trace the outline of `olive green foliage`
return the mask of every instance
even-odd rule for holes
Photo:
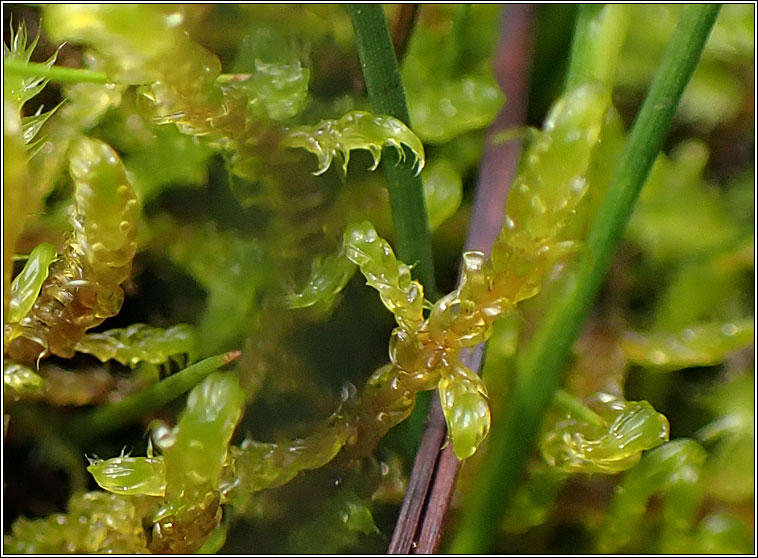
[[[422,143],[402,122],[390,116],[375,116],[363,111],[353,111],[336,120],[325,120],[316,127],[299,127],[289,131],[284,145],[291,147],[300,147],[313,153],[318,158],[319,168],[314,174],[319,175],[325,173],[335,156],[342,160],[342,171],[346,174],[351,150],[360,148],[368,150],[375,160],[369,170],[374,170],[378,167],[381,157],[382,147],[386,144],[395,148],[401,162],[406,157],[402,145],[407,145],[414,155],[414,165],[417,169],[417,175],[424,168],[425,160]]]
[[[625,146],[627,110],[649,81],[680,8],[653,6],[613,8],[603,32],[616,29],[612,67],[601,76],[579,70],[530,135],[503,210],[504,222],[490,253],[464,252],[457,285],[435,300],[417,278],[418,262],[401,260],[381,166],[410,165],[423,183],[427,217],[438,254],[459,253],[475,175],[490,125],[506,102],[493,74],[500,7],[493,5],[422,5],[400,65],[411,123],[370,111],[349,15],[340,5],[58,4],[23,9],[43,30],[30,38],[28,22],[12,22],[3,58],[16,64],[4,80],[4,388],[6,444],[32,446],[41,487],[56,468],[67,472],[61,500],[38,507],[18,501],[3,546],[9,553],[191,553],[198,552],[323,553],[384,551],[407,482],[418,434],[409,424],[420,391],[437,391],[454,453],[464,462],[452,513],[463,512],[521,353],[552,302],[572,283],[574,266]],[[675,145],[659,156],[625,234],[624,244],[597,309],[575,349],[563,386],[542,423],[539,439],[493,550],[499,552],[748,552],[754,538],[741,516],[754,500],[753,301],[748,293],[754,265],[753,178],[749,166],[726,179],[708,165],[719,157],[702,131],[737,128],[747,94],[742,72],[752,61],[752,31],[745,6],[726,7],[681,108]],[[44,72],[64,56],[97,81],[55,85]],[[463,364],[467,350],[489,341],[483,376]],[[567,524],[582,532],[577,548],[533,533],[561,533]],[[437,262],[439,284],[453,285],[458,256],[451,264]],[[64,102],[46,113],[39,101],[52,89]],[[552,25],[542,17],[535,35],[539,53]],[[589,495],[574,507],[576,488]],[[400,8],[384,8],[391,21]]]
[[[588,424],[569,413],[567,418],[555,424],[552,430],[543,435],[540,448],[545,461],[557,470],[567,472],[599,472],[612,473],[627,470],[639,461],[642,452],[668,440],[669,426],[665,417],[657,413],[648,402],[623,402],[605,394],[599,394],[597,404],[602,407],[600,416],[604,419],[601,424]]]
[[[408,99],[410,116],[415,130],[423,141],[432,144],[443,144],[470,131],[485,127],[492,121],[504,103],[503,95],[494,78],[492,70],[492,47],[491,38],[497,24],[498,15],[496,6],[471,8],[463,4],[455,7],[451,20],[441,20],[420,26],[414,34],[401,70],[402,77]],[[452,26],[453,40],[442,28]],[[437,56],[429,56],[432,51]]]
[[[100,333],[94,333],[86,334],[76,347],[77,351],[91,354],[102,361],[115,360],[122,364],[133,367],[142,362],[148,362],[154,364],[160,364],[168,361],[171,356],[188,355],[189,360],[194,360],[193,356],[197,350],[197,334],[191,326],[184,324],[179,324],[166,329],[153,328],[144,324],[134,324],[126,328],[119,328]]]
[[[81,137],[70,148],[70,173],[75,183],[74,205],[70,215],[71,231],[66,251],[60,260],[49,271],[49,279],[42,284],[40,295],[17,322],[7,324],[4,331],[5,353],[20,362],[33,362],[46,353],[70,357],[86,329],[96,326],[106,318],[119,312],[123,299],[121,284],[129,275],[132,259],[137,251],[136,232],[139,203],[116,153],[103,141]],[[39,273],[48,274],[47,266]],[[19,298],[24,294],[20,290],[16,293]]]
[[[14,279],[11,289],[11,301],[6,320],[11,323],[17,323],[28,313],[37,297],[43,284],[49,273],[49,267],[57,255],[56,249],[52,244],[42,242],[32,250],[22,271]]]
[[[142,516],[131,500],[123,496],[99,491],[74,495],[68,505],[68,514],[55,514],[45,519],[31,520],[23,518],[13,524],[12,536],[6,536],[4,546],[7,552],[21,554],[82,553],[147,553],[146,537],[142,527]]]
[[[42,377],[29,367],[16,363],[6,363],[4,367],[4,397],[10,400],[17,400],[23,397],[33,397],[41,394],[45,383]]]

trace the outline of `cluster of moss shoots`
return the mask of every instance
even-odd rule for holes
[[[18,518],[5,538],[6,552],[187,553],[218,546],[228,525],[221,516],[249,511],[254,495],[288,483],[303,471],[321,468],[340,455],[354,462],[368,457],[387,432],[411,415],[419,391],[438,391],[453,449],[460,460],[472,457],[486,439],[492,421],[486,382],[461,362],[463,352],[491,338],[497,318],[518,316],[518,304],[534,297],[555,270],[570,267],[623,144],[624,129],[606,88],[587,82],[566,92],[552,105],[542,130],[534,133],[505,206],[505,223],[490,253],[464,252],[458,288],[436,300],[428,300],[409,263],[400,261],[369,220],[386,220],[384,201],[359,204],[366,191],[352,185],[347,166],[354,150],[369,150],[375,171],[387,146],[402,160],[410,155],[419,174],[426,166],[423,141],[448,141],[438,125],[420,138],[398,119],[355,108],[335,115],[337,103],[308,103],[309,68],[285,48],[279,59],[261,46],[273,31],[262,24],[246,45],[257,52],[251,73],[222,76],[219,58],[190,37],[182,23],[192,12],[161,5],[58,5],[44,7],[44,26],[51,40],[86,45],[89,67],[107,73],[109,84],[79,83],[64,89],[67,102],[53,111],[20,118],[22,106],[46,85],[42,77],[5,84],[4,396],[7,403],[61,399],[60,385],[53,389],[44,362],[51,354],[66,360],[81,352],[136,370],[116,402],[103,402],[88,390],[89,375],[67,386],[78,404],[101,403],[71,426],[82,437],[140,419],[124,409],[149,408],[181,393],[159,388],[171,362],[190,366],[173,376],[195,372],[185,407],[174,424],[153,420],[146,455],[90,459],[87,469],[102,490],[74,493],[65,512],[42,519]],[[575,473],[617,473],[631,469],[613,503],[598,548],[608,552],[625,547],[629,525],[640,522],[648,498],[658,491],[667,494],[671,525],[681,513],[691,517],[703,495],[698,481],[707,454],[693,439],[669,442],[669,421],[646,402],[626,401],[618,381],[604,392],[562,396],[543,433],[539,447],[551,479]],[[338,409],[307,435],[285,442],[231,441],[247,406],[258,396],[286,335],[301,321],[322,319],[334,310],[339,294],[358,270],[398,322],[389,340],[389,363],[375,371],[357,392],[347,391]],[[151,130],[143,150],[125,146],[128,153],[167,148],[171,157],[191,150],[187,165],[204,167],[211,153],[222,152],[238,203],[267,210],[265,224],[254,236],[199,225],[188,228],[165,216],[147,221],[139,207],[179,173],[162,181],[142,174],[137,163],[128,172],[119,153],[108,142],[87,134],[110,111],[120,111],[136,136]],[[120,311],[135,255],[141,250],[137,225],[149,231],[144,236],[207,290],[207,307],[197,324],[159,328],[140,323],[95,333],[86,332]],[[687,328],[685,335],[631,332],[621,342],[628,362],[668,369],[717,363],[753,339],[752,317],[726,324],[704,323]],[[67,164],[73,187],[67,233],[56,244],[38,243],[11,284],[12,256],[30,214],[37,211]],[[433,160],[423,173],[431,223],[441,223],[459,204],[462,166]],[[489,102],[494,84],[476,75],[449,81],[441,93],[471,110],[472,89],[480,88],[482,114],[467,114],[470,128],[445,132],[454,138],[491,121],[502,101]],[[374,532],[367,502],[341,496],[335,500],[351,509],[342,522],[358,532]],[[28,63],[32,49],[22,24],[5,50],[5,58]],[[324,193],[335,158],[340,185],[336,196]],[[304,150],[316,156],[317,168],[300,154]]]

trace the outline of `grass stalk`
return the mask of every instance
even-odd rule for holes
[[[226,353],[205,359],[152,385],[144,390],[127,397],[119,402],[102,405],[73,420],[66,430],[75,440],[84,441],[114,430],[139,419],[149,412],[157,409],[173,400],[196,385],[212,372],[242,356],[240,351],[231,351]]]
[[[105,84],[110,82],[106,73],[82,68],[73,68],[62,66],[50,66],[40,63],[24,62],[16,60],[9,60],[5,59],[3,63],[4,72],[10,75],[19,75],[27,77],[35,77],[44,78],[57,83],[90,83]]]
[[[379,4],[347,4],[346,9],[352,21],[359,56],[370,101],[374,112],[393,116],[411,127],[410,119],[397,61],[383,7]],[[432,249],[421,179],[414,170],[411,156],[398,165],[384,164],[392,214],[396,251],[399,258],[409,264],[415,264],[414,273],[423,285],[428,298],[436,300],[437,294]]]
[[[3,61],[3,71],[10,75],[16,75],[27,77],[43,78],[55,83],[93,83],[98,84],[119,83],[111,78],[106,73],[85,68],[75,68],[64,66],[49,66],[43,63],[25,62],[18,60],[7,59]],[[220,74],[215,81],[217,85],[247,80],[251,78],[253,74],[239,73]],[[139,85],[139,83],[129,83],[129,85]]]
[[[558,389],[555,395],[555,403],[567,411],[571,412],[576,416],[585,421],[601,428],[609,426],[603,418],[572,395],[562,389]]]

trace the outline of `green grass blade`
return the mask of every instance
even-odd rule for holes
[[[410,119],[399,70],[383,7],[378,4],[347,4],[346,8],[353,24],[359,56],[370,101],[374,112],[380,114],[387,114],[399,119],[411,128]],[[421,179],[415,173],[411,158],[397,165],[384,164],[392,213],[396,252],[400,259],[409,264],[415,264],[414,272],[425,289],[427,298],[436,299],[437,294],[430,234],[427,219]]]
[[[9,74],[43,78],[58,83],[96,83],[103,84],[110,83],[106,73],[85,69],[60,66],[50,66],[40,63],[23,62],[14,60],[4,60],[3,66],[4,72]]]
[[[172,375],[140,392],[133,394],[118,402],[103,405],[72,421],[66,431],[75,439],[82,441],[116,429],[139,419],[149,412],[161,407],[190,389],[215,370],[241,357],[241,351],[231,351],[226,353],[208,358]]]

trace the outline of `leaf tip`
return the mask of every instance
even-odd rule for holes
[[[242,351],[238,350],[234,350],[228,352],[224,354],[223,359],[223,364],[227,364],[236,360],[242,355]]]

